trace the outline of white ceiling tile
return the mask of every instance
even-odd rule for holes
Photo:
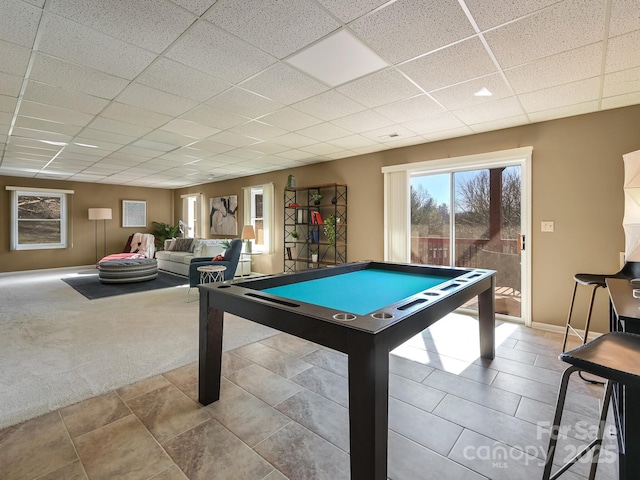
[[[147,68],[135,81],[151,87],[179,96],[196,100],[202,102],[227,89],[232,85],[208,74],[166,58],[160,58]]]
[[[515,97],[509,97],[478,105],[465,108],[452,112],[468,125],[497,120],[504,118],[513,117],[520,115],[524,113]]]
[[[603,97],[608,97],[632,93],[640,92],[640,66],[632,69],[606,74],[604,78],[604,86]]]
[[[78,63],[107,73],[129,79],[133,79],[156,58],[153,53],[142,49],[55,15],[45,15],[41,29],[42,35],[40,46],[40,51],[69,61]]]
[[[11,123],[13,116],[13,114],[11,113],[5,112],[1,112],[0,115],[0,124],[8,125]]]
[[[126,104],[148,109],[152,111],[171,116],[178,116],[193,108],[198,104],[196,101],[174,95],[134,82],[133,82],[118,95],[116,101]]]
[[[178,118],[170,121],[165,125],[161,127],[161,130],[177,133],[195,139],[201,139],[220,132],[220,129],[210,127],[194,122]]]
[[[223,130],[247,121],[247,119],[229,112],[218,110],[206,105],[202,105],[181,116],[181,118],[187,120],[199,123],[217,129]]]
[[[171,132],[160,130],[154,130],[142,138],[144,139],[170,144],[176,146],[186,146],[196,142],[197,139],[179,134]]]
[[[640,43],[640,30],[639,30],[617,37],[609,39],[607,50],[606,65],[605,69],[606,73],[618,71],[640,66],[640,48],[637,47]]]
[[[598,99],[600,90],[600,77],[593,78],[555,87],[545,89],[520,95],[519,98],[522,105],[528,113],[533,112],[547,110],[553,108],[575,104],[579,104]]]
[[[456,116],[449,112],[445,112],[440,114],[429,116],[418,120],[414,120],[401,124],[407,129],[419,135],[426,135],[445,130],[451,130],[457,128],[464,127],[464,123]]]
[[[283,63],[277,63],[277,64],[260,73],[247,81],[241,84],[242,88],[246,89],[285,105],[291,104],[310,97],[328,90],[328,87],[299,71],[294,69]]]
[[[378,107],[373,110],[396,122],[400,123],[412,120],[429,117],[435,115],[445,110],[433,100],[426,95],[421,95],[415,97]]]
[[[0,41],[0,58],[2,58],[2,62],[0,62],[0,71],[9,74],[22,76],[25,72],[28,64],[31,51],[30,49],[16,44],[3,41]]]
[[[144,156],[133,153],[130,151],[121,151],[123,150],[112,153],[107,157],[105,157],[110,159],[111,162],[114,159],[123,161],[128,162],[129,165],[136,165],[147,161],[149,156]]]
[[[321,94],[302,101],[293,105],[293,108],[304,112],[327,121],[333,120],[344,116],[362,111],[366,109],[363,105],[357,103],[336,91],[331,90]]]
[[[152,128],[157,128],[171,120],[170,116],[151,111],[141,108],[116,102],[112,102],[100,115],[109,118],[123,122],[139,125]]]
[[[317,140],[301,135],[294,133],[290,133],[271,139],[272,142],[278,144],[288,147],[293,148],[298,148],[314,144],[318,142]]]
[[[0,134],[4,135],[2,136],[7,136],[9,132],[9,125],[0,125]]]
[[[363,136],[359,135],[352,135],[350,136],[344,137],[329,141],[327,143],[346,149],[351,149],[364,147],[373,146],[379,143]]]
[[[57,142],[61,142],[68,143],[72,138],[72,136],[68,135],[45,131],[39,130],[30,129],[23,127],[14,127],[12,132],[12,136],[26,137],[29,138]]]
[[[334,120],[331,123],[340,127],[351,131],[355,133],[371,130],[388,126],[394,123],[394,122],[372,110],[368,110]]]
[[[113,133],[130,136],[142,136],[151,131],[152,128],[125,122],[109,118],[98,116],[87,126],[93,129],[100,130]]]
[[[391,3],[370,15],[363,17],[350,24],[350,28],[372,48],[385,59],[395,64],[409,59],[473,35],[474,31],[465,14],[456,0],[399,0]],[[404,39],[400,43],[389,39]]]
[[[26,2],[31,4],[40,8],[43,8],[44,6],[45,0],[25,0]]]
[[[136,140],[136,137],[114,133],[107,131],[97,130],[90,128],[86,128],[82,130],[82,136],[88,139],[101,141],[113,143],[122,145],[126,145]]]
[[[602,101],[602,108],[607,109],[625,107],[631,105],[640,104],[640,92],[633,93],[611,97],[603,98]]]
[[[602,40],[604,28],[605,8],[605,2],[598,0],[565,0],[535,14],[485,33],[485,38],[501,66],[507,68],[573,49]]]
[[[631,32],[631,31],[640,29],[640,16],[638,13],[638,9],[639,5],[637,0],[612,0],[611,5],[611,14],[609,30],[609,36],[612,37]]]
[[[290,147],[284,146],[276,143],[272,141],[268,142],[263,142],[251,145],[251,148],[266,155],[271,155],[279,153],[286,151],[290,149]]]
[[[6,112],[13,113],[17,104],[17,97],[8,96],[4,95],[0,95],[0,112]]]
[[[207,139],[215,142],[233,146],[239,148],[250,145],[259,141],[258,139],[253,139],[246,136],[227,131],[212,136]]]
[[[209,140],[202,140],[191,145],[187,148],[180,151],[182,154],[183,150],[185,154],[189,154],[190,151],[192,155],[197,152],[199,156],[206,157],[210,156],[213,154],[224,153],[234,148],[234,147],[220,143]]]
[[[300,150],[317,155],[325,155],[340,152],[342,152],[344,149],[340,147],[326,143],[320,143],[305,147],[301,147]]]
[[[294,150],[296,149],[283,152],[282,152],[276,156],[281,157],[292,160],[300,160],[308,158],[310,155],[306,152],[304,152],[300,150]]]
[[[16,126],[45,131],[63,134],[73,136],[79,133],[83,127],[64,123],[48,121],[30,117],[18,116],[15,123]]]
[[[594,44],[554,55],[506,70],[505,74],[514,90],[518,94],[525,93],[600,75],[602,58],[602,41]]]
[[[538,122],[551,120],[560,118],[588,113],[598,110],[598,101],[593,101],[581,104],[555,108],[548,110],[531,113],[528,115],[532,122]]]
[[[260,118],[260,120],[264,122],[286,130],[292,131],[322,123],[322,120],[289,107],[285,107]]]
[[[57,122],[83,126],[89,123],[94,117],[91,115],[84,113],[53,106],[23,100],[20,106],[19,113],[21,115]]]
[[[240,88],[235,87],[215,97],[207,102],[208,105],[217,109],[233,113],[237,115],[242,115],[248,118],[256,118],[272,112],[282,107],[282,105],[262,96]]]
[[[211,22],[269,53],[281,59],[337,29],[340,25],[328,15],[316,4],[309,0],[263,0],[259,2],[240,2],[233,0],[219,0],[214,10],[206,16]]]
[[[495,100],[513,95],[513,93],[500,74],[497,73],[432,92],[430,95],[443,105],[448,110],[454,110]],[[490,96],[479,96],[473,95],[477,92],[484,87],[493,94]]]
[[[422,92],[418,88],[395,69],[393,68],[372,74],[342,86],[336,90],[355,100],[371,108],[403,99],[420,94]]]
[[[152,158],[160,155],[162,153],[158,150],[152,149],[130,145],[126,146],[119,150],[119,153],[126,155],[132,155],[149,158]]]
[[[402,65],[399,68],[421,87],[427,91],[438,89],[454,84],[496,72],[496,67],[482,43],[476,36],[467,40],[448,47]]]
[[[497,130],[504,129],[526,124],[530,122],[526,115],[519,115],[519,116],[508,118],[487,122],[471,125],[468,127],[475,133],[479,133]]]
[[[422,144],[426,143],[424,137],[420,136],[414,136],[412,137],[402,138],[398,140],[392,140],[385,143],[388,147],[393,148],[398,148],[415,145]]]
[[[285,134],[286,131],[277,127],[258,121],[251,121],[232,128],[230,131],[258,139],[265,140]]]
[[[485,0],[465,0],[465,3],[470,11],[479,28],[483,30],[511,21],[523,16],[528,15],[558,2],[558,0],[528,0],[524,1],[502,0],[492,0],[488,2]]]
[[[348,136],[353,134],[353,132],[347,130],[329,123],[325,123],[316,125],[300,130],[295,133],[321,141],[327,141],[342,137]]]
[[[351,0],[347,2],[340,0],[317,0],[328,10],[342,21],[348,23],[357,18],[375,9],[388,2],[388,0]]]
[[[183,33],[186,28],[196,20],[196,16],[168,2],[150,2],[143,0],[128,0],[124,2],[106,2],[102,0],[50,0],[48,7],[50,11],[103,33],[154,52],[159,54],[164,50]]]
[[[2,15],[0,15],[0,39],[21,45],[25,47],[32,48],[42,11],[41,9],[18,0],[3,0],[2,7]]]
[[[92,145],[88,143],[82,143],[78,144],[74,143],[70,143],[69,145],[65,147],[65,151],[67,151],[70,153],[78,153],[82,155],[102,158],[114,152],[110,149],[106,150],[104,149],[87,147],[86,145]],[[86,142],[92,141],[87,139]]]
[[[264,156],[264,153],[252,149],[253,145],[251,148],[241,148],[232,150],[226,153],[226,155],[237,158],[247,160],[260,158]]]
[[[20,76],[7,74],[7,73],[0,72],[0,94],[14,97],[18,97],[20,93],[22,85],[23,78]]]
[[[108,105],[109,101],[104,99],[92,96],[37,82],[29,81],[24,92],[24,99],[44,104],[52,105],[74,110],[94,115],[98,113]]]
[[[473,131],[468,127],[455,128],[457,129],[446,130],[431,134],[425,137],[429,141],[436,141],[460,137],[473,134]]]
[[[60,59],[37,53],[31,70],[30,79],[71,90],[75,90],[102,98],[112,99],[129,84],[129,81],[88,67],[71,63]]]
[[[179,5],[196,14],[197,15],[201,15],[214,4],[218,0],[172,0],[174,3]]]
[[[385,143],[413,137],[416,135],[406,128],[400,125],[393,125],[391,126],[385,127],[362,133],[361,135],[377,142]]]
[[[169,49],[166,56],[179,62],[183,63],[232,83],[238,82],[254,74],[275,63],[276,59],[252,46],[248,45],[207,22],[201,20]]]

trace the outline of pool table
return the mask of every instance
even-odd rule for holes
[[[217,401],[220,395],[223,313],[228,312],[347,354],[348,364],[351,480],[387,480],[388,396],[389,352],[457,308],[478,296],[480,353],[485,358],[494,358],[495,308],[494,304],[495,272],[490,270],[451,268],[420,265],[365,261],[340,265],[335,267],[218,283],[200,285],[199,348],[199,401],[204,405]]]

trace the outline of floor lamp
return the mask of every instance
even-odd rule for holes
[[[112,220],[112,208],[88,208],[88,216],[89,220],[95,221],[95,241],[96,261],[97,264],[98,260],[98,249],[97,230],[97,226],[98,220],[103,220],[104,247],[104,256],[106,256],[106,220]]]

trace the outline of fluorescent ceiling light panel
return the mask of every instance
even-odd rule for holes
[[[311,76],[332,87],[337,86],[389,66],[385,61],[346,30],[342,29],[336,33],[328,36],[317,43],[288,58],[286,62]]]

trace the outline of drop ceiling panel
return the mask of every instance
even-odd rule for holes
[[[288,133],[271,139],[272,142],[278,144],[288,147],[293,148],[298,148],[314,144],[318,142],[317,140],[306,136],[300,135],[296,133]]]
[[[283,106],[283,105],[262,96],[240,88],[235,87],[215,97],[206,103],[213,108],[233,113],[237,115],[241,115],[248,118],[256,118],[274,111]]]
[[[0,41],[0,58],[2,58],[2,62],[0,62],[0,71],[6,73],[22,76],[25,72],[27,67],[31,51],[29,49],[22,46],[4,41]]]
[[[372,110],[368,110],[350,115],[334,120],[330,123],[337,126],[352,131],[350,132],[358,133],[388,126],[394,123],[394,122]]]
[[[430,91],[489,74],[496,71],[496,67],[491,59],[482,43],[476,36],[468,40],[461,42],[402,65],[400,69],[426,91]]]
[[[514,90],[518,94],[525,93],[596,76],[600,74],[602,59],[602,41],[594,44],[554,55],[506,70],[505,74]]]
[[[410,121],[402,124],[404,127],[418,135],[428,135],[436,132],[464,127],[464,123],[456,116],[450,112],[446,112],[424,118]]]
[[[108,105],[109,101],[104,99],[65,89],[33,81],[29,81],[24,92],[24,99],[36,102],[60,107],[75,110],[94,115],[98,113]]]
[[[429,117],[440,113],[445,110],[433,100],[426,95],[421,95],[390,104],[375,108],[374,111],[398,123],[404,122],[417,119]]]
[[[144,135],[152,130],[152,128],[117,120],[99,116],[94,118],[94,120],[87,126],[90,128],[123,135],[132,136],[140,136]]]
[[[377,145],[379,143],[367,138],[360,135],[351,135],[349,136],[340,138],[329,141],[326,143],[340,147],[344,149],[350,149]]]
[[[2,15],[0,15],[0,39],[21,45],[25,47],[31,48],[34,41],[41,15],[41,10],[33,6],[18,0],[3,0],[2,9]]]
[[[243,88],[263,96],[271,99],[284,105],[288,105],[302,100],[323,92],[329,88],[303,73],[283,63],[278,63],[245,82],[241,84]]]
[[[538,122],[571,116],[585,114],[598,110],[598,104],[597,100],[592,102],[588,102],[581,104],[555,108],[544,111],[530,113],[528,115],[532,122]]]
[[[236,133],[247,136],[264,140],[285,134],[286,130],[258,121],[251,121],[232,128],[230,131]]]
[[[202,153],[198,153],[198,156],[208,157],[214,154],[223,153],[233,149],[234,147],[213,141],[208,139],[206,140],[199,141],[193,144],[188,148],[183,150],[187,155],[189,151],[193,151],[194,154],[197,151]],[[176,153],[182,152],[182,150],[176,151]]]
[[[171,132],[160,130],[155,130],[141,138],[172,145],[176,148],[189,145],[197,141],[197,139],[179,134]]]
[[[174,3],[183,7],[197,15],[201,15],[214,4],[218,0],[172,0]]]
[[[474,34],[473,29],[462,9],[456,0],[399,0],[367,16],[361,18],[350,24],[351,29],[380,55],[385,59],[395,64],[412,58],[470,36]],[[394,38],[404,38],[402,42],[388,41]]]
[[[637,0],[612,0],[611,5],[611,15],[609,29],[609,36],[612,37],[628,33],[632,31],[640,28],[638,12],[638,4]]]
[[[73,62],[128,79],[133,79],[146,67],[150,64],[155,57],[153,53],[111,37],[58,16],[45,14],[43,21],[40,51]]]
[[[245,148],[235,149],[230,151],[226,153],[226,155],[232,157],[245,160],[250,159],[255,159],[263,157],[264,155],[262,152],[252,149],[253,145],[251,148]]]
[[[262,0],[258,2],[240,2],[232,0],[219,0],[213,10],[205,17],[218,26],[276,57],[281,59],[335,30],[340,26],[335,20],[328,15],[314,2],[310,0]]]
[[[431,92],[431,96],[440,103],[448,110],[455,110],[466,107],[484,103],[513,95],[512,91],[499,74],[493,74],[439,90]],[[483,88],[485,88],[493,94],[490,96],[476,96],[475,94]]]
[[[205,21],[201,21],[178,40],[166,53],[167,57],[213,75],[231,83],[239,82],[273,64],[276,59],[258,49],[243,42]]]
[[[319,0],[320,3],[343,22],[348,23],[361,16],[388,2],[388,0],[353,0],[346,2],[342,0]]]
[[[30,117],[17,116],[15,126],[29,128],[31,129],[45,131],[63,134],[71,136],[77,135],[84,127],[57,122],[53,122]]]
[[[486,33],[485,38],[501,66],[507,68],[529,62],[565,51],[572,50],[585,45],[602,41],[604,27],[605,9],[606,3],[599,0],[566,0],[534,14]]]
[[[48,6],[50,11],[86,26],[129,43],[160,54],[165,49],[183,33],[186,28],[196,20],[196,16],[168,2],[150,2],[143,0],[128,0],[124,2],[106,2],[102,0],[51,0]]]
[[[22,85],[22,77],[1,72],[0,73],[0,94],[15,97],[19,96]]]
[[[324,124],[315,125],[298,131],[297,133],[301,135],[306,136],[319,141],[327,141],[342,137],[348,136],[354,133],[330,123],[322,123]]]
[[[172,117],[138,107],[116,102],[112,102],[99,116],[114,119],[122,122],[145,126],[151,128],[157,128],[171,120]]]
[[[528,113],[533,112],[547,110],[561,106],[584,103],[593,100],[597,100],[599,96],[600,84],[600,77],[595,77],[590,79],[584,80],[521,95],[519,96],[522,105]]]
[[[212,128],[223,130],[247,121],[247,119],[232,113],[219,110],[206,105],[202,105],[182,115],[181,118],[187,120],[199,123]]]
[[[19,114],[22,115],[46,120],[74,125],[84,126],[90,122],[93,118],[93,116],[88,114],[62,108],[23,100],[20,106]]]
[[[604,80],[604,86],[603,97],[609,97],[631,93],[640,92],[640,68],[632,68],[634,69],[625,70],[605,75]]]
[[[90,128],[84,128],[82,131],[82,136],[88,139],[109,142],[122,145],[126,145],[136,140],[136,137],[114,133],[107,131],[101,130],[97,130]]]
[[[322,120],[289,107],[286,107],[259,118],[264,122],[286,130],[293,131],[303,128],[322,123]]]
[[[195,100],[202,102],[227,89],[232,85],[213,76],[166,58],[161,57],[151,65],[136,79],[139,83],[179,96]]]
[[[418,88],[399,72],[393,68],[372,74],[342,86],[337,89],[340,92],[352,99],[370,108],[393,102],[420,94],[422,92]]]
[[[469,135],[473,133],[473,132],[470,128],[465,126],[466,127],[462,127],[450,130],[446,130],[425,136],[426,139],[430,141],[436,141],[463,136]]]
[[[294,108],[308,114],[322,119],[328,121],[365,110],[366,107],[348,98],[335,90],[331,90],[293,105]]]
[[[226,131],[209,137],[208,139],[215,142],[224,144],[240,148],[241,147],[247,146],[260,141],[259,139],[255,139],[228,131]]]
[[[515,97],[509,97],[478,105],[465,108],[452,112],[468,125],[497,120],[504,118],[515,117],[524,113]]]
[[[640,103],[640,92],[634,93],[605,98],[602,99],[602,109],[618,108]]]
[[[121,93],[115,100],[119,102],[143,108],[163,114],[171,116],[178,116],[195,107],[198,103],[195,101],[184,98],[133,82],[126,88]]]
[[[464,0],[466,4],[481,30],[485,30],[511,21],[523,16],[531,14],[559,2],[557,0],[530,0],[524,1],[502,0],[492,0],[489,2],[485,0]]]
[[[398,140],[415,136],[415,134],[406,128],[399,125],[394,125],[387,127],[381,128],[361,133],[361,135],[377,142],[384,143]]]
[[[290,149],[289,147],[274,143],[271,141],[269,142],[263,142],[256,144],[252,144],[251,148],[265,155],[272,155],[286,151]]]
[[[17,102],[17,98],[12,96],[0,95],[0,112],[5,112],[14,113]]]
[[[528,117],[525,115],[519,115],[519,116],[503,119],[471,125],[468,127],[475,133],[479,133],[496,130],[514,127],[520,125],[530,123]]]
[[[194,122],[182,119],[175,119],[160,128],[163,130],[179,134],[196,139],[201,139],[220,132],[220,129],[213,128]]]
[[[606,73],[618,71],[640,66],[640,48],[637,47],[640,43],[640,29],[633,32],[610,39],[607,46],[606,69]]]
[[[30,79],[76,91],[103,98],[112,99],[128,85],[130,81],[84,66],[71,63],[64,60],[37,53],[34,62],[31,72]]]
[[[340,147],[326,143],[320,143],[305,147],[301,147],[300,150],[310,153],[314,155],[326,155],[343,151],[344,149]]]

